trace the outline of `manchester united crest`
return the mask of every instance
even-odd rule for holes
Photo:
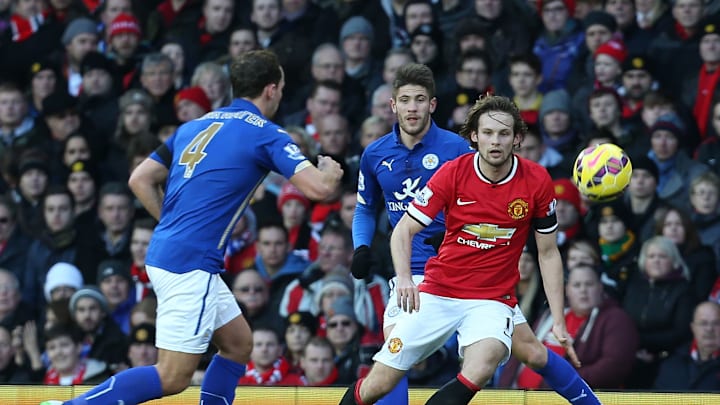
[[[528,203],[522,199],[518,198],[508,203],[508,213],[512,219],[517,220],[523,219],[527,215],[529,208]]]
[[[390,353],[395,354],[401,351],[403,346],[401,339],[396,337],[396,338],[391,338],[388,344],[388,349]]]

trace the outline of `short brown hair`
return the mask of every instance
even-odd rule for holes
[[[477,148],[477,145],[472,142],[471,137],[472,133],[477,131],[477,127],[480,117],[484,114],[493,111],[506,113],[512,116],[513,120],[513,133],[524,138],[527,131],[527,127],[525,123],[522,119],[519,110],[512,100],[506,97],[493,95],[488,94],[479,98],[471,108],[467,115],[466,119],[459,132],[460,136],[468,140],[473,148]]]
[[[282,70],[277,57],[272,51],[264,50],[253,50],[240,55],[231,65],[230,70],[230,78],[232,85],[233,93],[233,97],[238,98],[244,97],[249,98],[255,98],[261,95],[265,87],[270,84],[279,84],[283,75]]]
[[[425,65],[416,63],[411,63],[404,65],[397,70],[396,77],[393,83],[393,89],[392,94],[394,99],[395,98],[400,87],[407,85],[417,85],[426,89],[430,98],[435,97],[435,83],[433,73],[431,69]]]

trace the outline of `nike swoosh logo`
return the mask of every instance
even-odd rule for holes
[[[477,201],[462,201],[459,197],[456,202],[458,206],[462,206],[472,204],[476,202]]]

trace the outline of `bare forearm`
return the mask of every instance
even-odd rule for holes
[[[397,276],[400,277],[410,278],[411,276],[410,261],[412,249],[412,239],[413,235],[408,227],[403,223],[408,219],[405,215],[393,230],[390,242],[391,253],[393,265]]]
[[[560,320],[564,319],[563,315],[564,305],[563,274],[562,259],[557,249],[551,249],[538,255],[539,265],[543,281],[544,287],[550,310],[555,320]]]
[[[163,196],[159,186],[150,184],[137,184],[133,185],[131,184],[132,191],[136,196],[143,206],[155,219],[159,221],[161,210]]]

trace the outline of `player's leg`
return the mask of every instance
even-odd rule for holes
[[[245,373],[245,365],[249,360],[252,349],[252,331],[245,319],[241,314],[234,297],[225,284],[221,282],[218,295],[218,311],[217,324],[218,328],[213,335],[213,342],[219,349],[218,353],[214,355],[207,369],[202,382],[200,400],[202,405],[221,405],[232,404],[235,396],[235,390],[238,381]]]
[[[457,376],[437,391],[425,404],[432,405],[463,405],[469,403],[473,397],[492,377],[497,367],[509,358],[512,343],[511,338],[513,329],[512,318],[513,310],[500,302],[486,300],[465,300],[455,310],[467,314],[458,329],[459,342],[464,359],[461,371]]]
[[[155,366],[132,368],[114,376],[67,404],[76,405],[94,405],[120,403],[127,405],[134,405],[163,396],[179,393],[189,385],[193,374],[210,341],[212,325],[216,315],[215,298],[215,284],[211,282],[213,275],[203,271],[196,271],[178,274],[147,266],[147,271],[158,299],[158,307],[156,325],[156,345],[159,349],[158,362]],[[193,324],[196,328],[188,328],[189,324]]]
[[[444,302],[445,298],[420,293],[420,299],[422,303],[420,311],[398,317],[397,321],[381,350],[374,356],[375,364],[366,377],[359,380],[349,388],[340,403],[341,405],[368,404],[374,403],[386,395],[401,381],[405,374],[416,362],[425,358],[438,349],[455,331],[462,315]]]
[[[527,323],[518,306],[515,307],[515,331],[512,337],[512,352],[515,357],[542,376],[549,386],[571,403],[583,405],[600,404],[599,400],[592,390],[580,376],[570,363],[545,347],[537,338]]]
[[[397,298],[395,294],[395,277],[389,281],[390,287],[390,292],[387,305],[384,314],[384,335],[386,339],[391,333],[398,318],[408,314],[401,310],[397,303]],[[404,375],[402,378],[386,396],[377,401],[376,405],[409,405],[408,385],[409,387],[407,375]],[[417,286],[423,279],[423,275],[413,275],[413,281]]]

